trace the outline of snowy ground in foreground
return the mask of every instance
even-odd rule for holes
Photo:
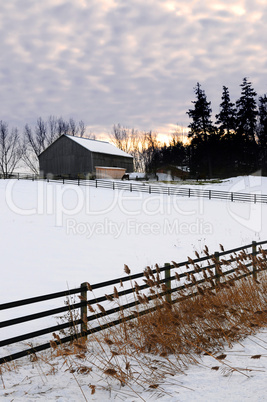
[[[98,376],[96,370],[86,375],[74,373],[75,377],[67,370],[67,365],[63,365],[63,360],[51,361],[55,369],[55,374],[52,373],[52,365],[46,364],[39,359],[37,363],[22,359],[17,361],[17,370],[4,373],[2,385],[0,377],[0,400],[13,401],[46,401],[73,402],[86,400],[82,394],[81,389],[88,401],[104,401],[108,400],[123,401],[154,401],[159,400],[163,402],[176,401],[186,402],[191,401],[205,402],[210,401],[214,402],[225,401],[237,402],[248,401],[258,402],[267,400],[266,389],[267,355],[267,330],[263,330],[255,336],[250,336],[230,349],[226,347],[224,352],[227,356],[221,363],[210,356],[202,356],[198,365],[191,366],[182,374],[169,373],[159,383],[158,390],[152,390],[147,387],[143,389],[133,384],[132,390],[127,386],[123,387],[116,381],[106,380]],[[96,393],[91,395],[90,384],[96,385]],[[90,362],[86,365],[91,367]],[[219,367],[218,371],[213,369]]]
[[[122,276],[124,263],[128,265],[134,273],[142,271],[147,265],[162,264],[166,262],[186,260],[188,255],[194,258],[194,251],[201,253],[205,244],[211,252],[218,250],[220,242],[227,249],[249,244],[253,240],[267,240],[267,230],[266,225],[267,205],[239,203],[192,198],[184,198],[106,190],[40,182],[0,180],[1,262],[0,303],[53,292],[75,287],[86,281],[94,283]],[[263,346],[257,346],[251,338],[236,347],[228,353],[235,366],[245,368],[254,367],[249,379],[236,373],[227,377],[206,367],[210,358],[203,357],[201,366],[192,367],[183,378],[168,378],[162,387],[172,395],[165,394],[163,400],[239,400],[250,399],[254,401],[264,400],[264,390],[265,356],[258,360],[249,360],[252,354],[264,354]],[[26,367],[16,375],[13,373],[5,391],[2,387],[0,397],[4,397],[5,392],[14,392],[6,400],[35,400],[40,398],[44,400],[83,400],[73,378],[63,370],[46,382],[37,372]],[[258,193],[267,194],[267,178],[249,176],[230,179],[220,184],[204,186],[225,191]],[[98,401],[108,399],[108,392],[87,397]],[[2,329],[0,338],[4,339],[15,334],[12,328],[12,334]],[[196,391],[181,390],[177,381]],[[153,400],[157,396],[150,397],[145,391],[141,396],[146,400]],[[266,349],[267,336],[264,332],[261,336]],[[92,379],[81,377],[82,383],[88,384]],[[1,312],[1,320],[7,319],[6,312]],[[53,301],[46,307],[53,308]],[[133,393],[128,400],[135,400]]]

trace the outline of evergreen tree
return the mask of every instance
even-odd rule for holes
[[[245,76],[241,85],[240,85],[242,89],[241,96],[236,102],[237,110],[237,134],[235,140],[235,147],[237,151],[237,169],[239,174],[250,174],[259,169],[259,147],[256,141],[257,118],[258,112],[255,96],[257,95],[251,84]]]
[[[211,117],[212,110],[211,107],[211,102],[208,102],[206,96],[205,91],[201,89],[201,86],[198,82],[194,89],[196,97],[196,101],[191,101],[194,105],[194,109],[190,109],[187,113],[192,120],[192,121],[189,125],[190,131],[187,137],[196,138],[207,139],[208,134],[214,132],[214,128],[212,124]]]
[[[208,177],[212,177],[212,167],[213,163],[212,159],[212,151],[210,147],[209,137],[216,131],[212,123],[211,118],[212,109],[211,108],[211,102],[208,102],[206,96],[205,91],[201,89],[201,87],[198,82],[194,90],[196,97],[196,101],[191,101],[194,105],[194,109],[190,109],[187,113],[192,120],[192,121],[189,125],[190,131],[187,137],[192,138],[190,146],[190,168],[193,175],[204,178]]]
[[[259,98],[259,118],[257,134],[259,140],[260,154],[260,164],[262,171],[262,175],[267,175],[267,98],[266,93],[264,96]]]
[[[259,139],[260,145],[263,148],[267,148],[267,98],[266,93],[264,96],[259,98],[259,120],[257,134]]]
[[[247,78],[245,77],[242,84],[240,85],[242,88],[240,100],[239,98],[236,103],[237,109],[237,132],[240,136],[244,135],[247,141],[255,141],[255,136],[257,120],[257,115],[258,113],[257,108],[257,104],[255,98],[257,94],[253,88],[251,82],[248,82]]]
[[[220,105],[221,110],[220,110],[219,114],[216,115],[216,123],[219,127],[219,131],[221,135],[225,134],[229,135],[232,131],[235,131],[236,127],[236,109],[234,104],[230,102],[230,97],[228,88],[225,86],[223,86],[222,101]]]

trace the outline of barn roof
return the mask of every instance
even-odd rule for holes
[[[64,135],[67,137],[78,144],[92,152],[115,155],[120,156],[128,157],[132,158],[132,156],[125,152],[108,142],[79,137],[72,136],[68,135]]]

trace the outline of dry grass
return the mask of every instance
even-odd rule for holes
[[[148,266],[145,275],[145,280],[149,287],[149,292],[140,292],[137,284],[132,284],[136,300],[140,303],[134,310],[136,318],[130,321],[123,321],[125,312],[121,311],[119,315],[122,320],[121,324],[114,327],[89,336],[88,341],[83,344],[76,342],[71,346],[67,348],[57,348],[57,353],[62,353],[65,359],[71,357],[71,366],[75,373],[85,373],[97,369],[99,375],[105,378],[110,387],[114,380],[122,386],[126,385],[132,389],[133,384],[141,389],[148,389],[160,392],[160,385],[166,376],[184,372],[189,365],[199,363],[201,355],[208,354],[213,357],[220,366],[224,365],[227,370],[240,372],[245,375],[242,371],[229,366],[225,361],[226,355],[222,352],[225,346],[230,346],[267,325],[267,278],[265,272],[258,273],[258,279],[248,276],[236,281],[236,276],[248,273],[246,265],[250,262],[252,257],[243,252],[236,256],[231,256],[231,262],[223,260],[218,268],[218,272],[222,272],[227,268],[237,267],[239,271],[231,276],[220,279],[220,283],[216,282],[214,274],[211,270],[203,272],[199,266],[189,259],[188,271],[193,267],[195,272],[187,276],[184,282],[185,288],[172,295],[172,299],[182,300],[178,303],[172,304],[166,301],[166,285],[160,282],[160,273],[154,274]],[[263,251],[254,261],[259,269],[266,268],[266,253]],[[120,306],[121,301],[118,295],[118,291],[115,287],[113,297],[107,297],[111,304]],[[140,314],[142,310],[151,307],[156,307],[155,311],[145,315]],[[100,312],[105,313],[105,308],[98,303],[97,307]],[[107,324],[107,318],[102,318],[98,324]],[[181,283],[179,273],[176,272],[177,283]],[[205,281],[200,285],[196,282],[204,277]],[[125,272],[130,275],[130,269],[125,265]],[[93,385],[92,392],[96,391],[98,385]],[[89,312],[95,312],[89,305]],[[211,259],[210,264],[216,262]]]
[[[166,285],[160,282],[160,272],[153,274],[151,269],[147,268],[144,279],[149,286],[148,291],[140,292],[138,285],[133,282],[134,296],[140,304],[131,313],[135,312],[136,318],[129,321],[123,321],[124,315],[130,314],[122,311],[118,314],[122,321],[120,325],[89,335],[88,340],[75,341],[70,345],[58,345],[53,341],[61,339],[56,335],[51,343],[52,349],[51,360],[60,357],[67,370],[72,373],[79,387],[78,375],[90,375],[106,381],[106,387],[110,389],[117,383],[123,390],[126,385],[133,393],[146,389],[159,395],[162,391],[160,386],[166,376],[182,374],[189,365],[199,363],[202,354],[208,354],[216,360],[215,370],[224,365],[226,370],[237,371],[246,376],[245,371],[231,367],[225,361],[226,356],[223,352],[225,345],[229,347],[267,325],[267,280],[266,271],[258,272],[256,281],[251,275],[237,281],[235,276],[248,273],[247,264],[253,261],[258,270],[266,269],[267,264],[266,254],[263,250],[257,258],[250,256],[243,252],[227,261],[223,260],[218,268],[219,273],[236,266],[238,271],[227,278],[222,277],[219,284],[211,269],[205,271],[190,259],[187,269],[194,269],[194,273],[187,276],[183,283],[185,287],[171,296],[180,302],[172,304],[166,301]],[[113,305],[121,306],[121,300],[115,287],[113,297],[108,296],[107,301]],[[156,310],[146,315],[141,315],[142,310],[154,306]],[[92,394],[100,387],[97,381],[89,386]],[[107,324],[108,318],[103,316],[97,324]],[[176,272],[176,284],[181,284],[180,273]],[[106,309],[98,303],[97,310],[103,313]],[[89,314],[95,313],[92,307],[88,306]],[[125,265],[125,272],[130,275],[130,269]],[[196,282],[204,279],[200,285]],[[80,388],[85,400],[86,396]],[[216,262],[211,259],[210,264]],[[257,358],[257,354],[251,358]]]

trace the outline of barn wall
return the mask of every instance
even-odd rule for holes
[[[39,156],[40,170],[45,176],[50,173],[54,175],[67,175],[76,176],[79,174],[85,174],[92,171],[92,163],[91,152],[82,147],[75,142],[68,138],[64,136],[62,136],[52,144]]]
[[[132,172],[133,170],[133,158],[126,157],[113,155],[98,153],[92,153],[94,170],[95,170],[95,166],[116,167],[126,168],[126,172]]]

